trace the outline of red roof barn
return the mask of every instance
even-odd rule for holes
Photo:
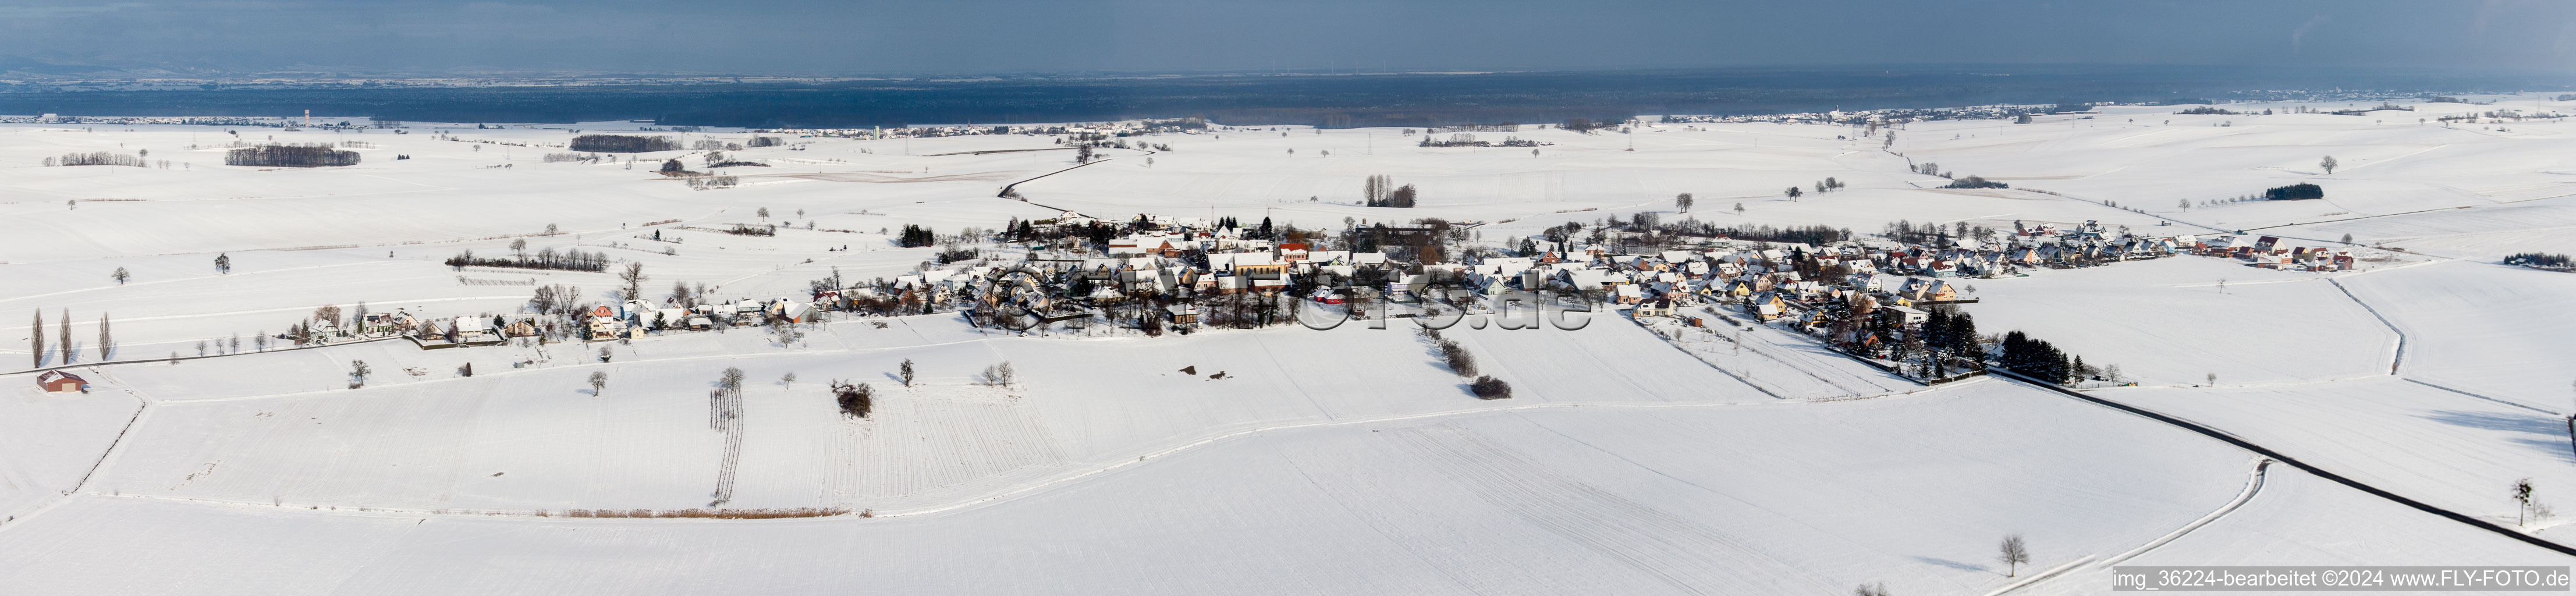
[[[38,384],[49,392],[85,392],[88,385],[85,379],[75,375],[57,370],[44,372],[37,377]]]

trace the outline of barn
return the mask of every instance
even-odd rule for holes
[[[46,391],[59,393],[72,392],[86,392],[88,385],[86,380],[76,375],[57,370],[44,372],[37,377],[38,384]]]

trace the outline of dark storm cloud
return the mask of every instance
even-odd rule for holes
[[[838,74],[948,72],[1461,69],[1973,63],[2062,63],[2564,69],[2576,60],[2576,3],[2538,0],[2441,1],[2345,0],[2101,2],[1838,0],[1791,2],[1266,1],[719,2],[713,1],[318,2],[306,0],[72,3],[55,0],[17,0],[0,8],[0,54],[59,64],[152,65],[239,70],[338,68],[393,72],[434,72],[459,69]]]

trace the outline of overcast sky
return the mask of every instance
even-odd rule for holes
[[[2232,1],[1814,0],[1788,2],[1206,0],[784,1],[524,1],[518,2],[253,0],[85,2],[10,0],[0,7],[0,58],[15,56],[56,63],[153,64],[249,71],[312,67],[417,72],[463,69],[814,74],[1143,71],[1539,69],[1647,66],[1809,66],[1929,63],[2054,63],[2432,67],[2569,71],[2576,62],[2576,2],[2561,0],[2236,0]]]

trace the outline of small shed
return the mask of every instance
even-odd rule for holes
[[[76,375],[58,370],[44,372],[37,377],[37,382],[45,391],[58,393],[79,392],[86,392],[88,385],[85,379]]]

